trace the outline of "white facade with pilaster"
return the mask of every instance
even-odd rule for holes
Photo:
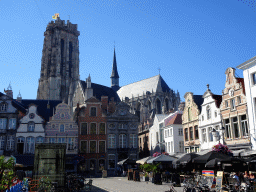
[[[243,73],[245,88],[247,103],[247,108],[249,123],[249,131],[251,138],[252,149],[255,150],[256,150],[256,56],[238,66],[237,67],[238,69],[242,69],[243,71]]]

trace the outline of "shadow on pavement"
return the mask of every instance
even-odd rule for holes
[[[89,191],[94,192],[109,192],[106,190],[102,189],[95,186],[92,186],[92,189]],[[89,190],[81,190],[78,192],[86,192]]]

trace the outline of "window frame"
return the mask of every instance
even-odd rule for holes
[[[95,122],[91,122],[90,124],[90,128],[89,132],[90,130],[90,135],[96,135],[97,133],[97,123]],[[92,131],[92,125],[95,124],[95,133],[92,133],[91,129]]]
[[[207,120],[210,120],[211,118],[211,109],[209,105],[206,107]]]
[[[5,146],[6,136],[4,135],[0,135],[0,150],[4,150],[6,145]]]
[[[240,117],[241,127],[242,137],[248,137],[249,135],[248,121],[247,120],[246,114],[242,115],[240,115],[239,119]],[[242,116],[245,116],[245,119],[243,120],[242,121]],[[245,128],[246,127],[244,131],[244,128],[243,129],[244,125],[246,125]],[[246,130],[247,128],[247,132],[246,134]]]
[[[98,152],[101,153],[106,153],[106,141],[104,140],[99,140],[98,143]],[[104,142],[104,151],[101,151],[100,148],[100,143],[103,142]]]
[[[137,135],[135,134],[130,134],[129,136],[130,144],[130,148],[137,148],[138,147],[137,140]]]
[[[14,130],[16,127],[16,118],[9,118],[9,122],[8,129],[10,130]],[[10,126],[11,125],[13,126]]]
[[[81,122],[80,125],[80,135],[88,135],[88,123],[86,122]],[[82,131],[83,125],[84,124],[86,124],[86,134],[82,134],[85,132]]]
[[[26,137],[26,153],[31,154],[33,154],[35,150],[35,138],[31,136],[30,137]],[[27,142],[30,140],[32,142]]]
[[[241,135],[238,122],[238,118],[236,117],[232,117],[231,121],[232,119],[232,121],[234,137],[236,139],[240,138]],[[237,136],[236,134],[236,129],[238,134]],[[236,118],[236,121],[233,120]],[[235,126],[236,124],[236,128]]]
[[[2,102],[0,106],[0,111],[2,112],[6,112],[8,107],[8,104],[6,102]]]
[[[119,148],[127,148],[127,135],[122,133],[120,134],[119,135]]]
[[[251,76],[252,84],[255,85],[256,83],[256,72],[252,73],[251,72]]]
[[[31,121],[29,121],[27,125],[27,132],[34,132],[35,130],[35,122]],[[33,125],[33,127],[31,130],[31,126]]]
[[[60,133],[64,133],[65,131],[65,124],[60,124],[59,131]],[[63,131],[60,130],[63,128]]]
[[[90,116],[93,117],[97,117],[97,107],[93,106],[91,106],[90,109]],[[95,109],[95,115],[93,114],[92,113],[92,109]]]
[[[106,134],[106,123],[102,122],[100,122],[99,125],[99,134],[104,135]],[[104,133],[101,133],[101,127],[102,123],[104,126]]]
[[[7,118],[0,118],[0,130],[6,130],[7,128]],[[5,120],[5,121],[4,122],[4,120]]]
[[[80,140],[80,152],[83,153],[88,153],[88,141],[86,140]],[[85,143],[86,145],[85,150],[83,150],[84,148],[82,150],[82,143]]]
[[[109,134],[108,137],[108,148],[113,148],[111,149],[116,148],[116,135],[114,134]]]
[[[90,140],[89,143],[89,153],[97,153],[97,141],[95,140]],[[91,147],[91,143],[94,142],[95,142],[95,146],[96,144],[95,148],[95,152],[92,152]]]

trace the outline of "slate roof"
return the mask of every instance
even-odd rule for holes
[[[49,100],[50,108],[50,109],[47,108],[48,100],[32,100],[24,99],[22,100],[21,101],[22,105],[26,107],[28,109],[30,104],[34,104],[38,106],[37,109],[37,113],[47,122],[49,121],[49,117],[52,117],[53,115],[53,108],[54,108],[59,104],[63,102],[59,100]]]
[[[96,99],[98,98],[92,97],[88,99],[84,102],[100,102],[100,100]]]
[[[197,104],[199,111],[200,113],[201,111],[201,106],[204,100],[203,96],[201,95],[193,95],[193,99],[196,104]]]
[[[1,91],[0,93],[0,97],[4,95],[6,94],[3,94]]]
[[[158,122],[162,121],[164,118],[168,116],[168,114],[157,114],[156,113],[155,118],[157,118]]]
[[[18,111],[20,111],[25,114],[26,114],[26,110],[27,111],[25,106],[21,103],[16,100],[12,100],[12,104],[14,108],[15,107]]]
[[[101,101],[101,96],[108,96],[108,97],[110,101],[110,98],[114,97],[114,100],[118,102],[120,101],[120,100],[117,94],[112,88],[97,84],[93,83],[91,83],[91,87],[93,90],[93,96],[97,98],[97,99]],[[81,82],[80,80],[83,90],[84,92],[87,86],[86,82],[81,80]]]
[[[217,95],[213,94],[212,96],[215,101],[217,108],[219,108],[222,101],[222,95]]]
[[[136,97],[139,96],[137,95],[142,96],[144,92],[145,95],[147,91],[152,92],[152,89],[154,92],[161,91],[166,92],[170,92],[171,89],[169,87],[160,75],[157,75],[150,78],[145,79],[131,84],[129,84],[120,88],[117,92],[120,98],[121,99],[125,99],[125,97],[132,98],[132,96]]]

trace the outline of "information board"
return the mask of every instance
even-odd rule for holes
[[[216,187],[218,188],[221,188],[222,187],[223,175],[223,171],[217,171]]]

